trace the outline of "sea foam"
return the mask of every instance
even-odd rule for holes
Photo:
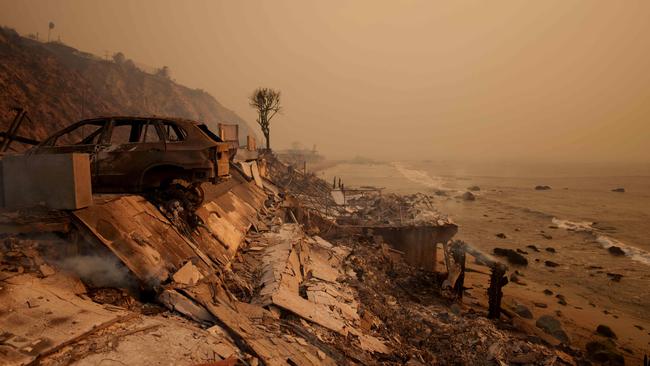
[[[605,235],[597,229],[593,227],[593,222],[576,222],[568,220],[564,220],[553,218],[552,221],[557,227],[571,231],[586,232],[594,236],[595,240],[605,249],[615,246],[618,247],[631,259],[646,265],[650,265],[650,252],[638,248],[624,243],[618,240]]]
[[[422,185],[429,188],[438,189],[442,189],[446,190],[443,183],[443,179],[436,177],[431,177],[427,172],[420,170],[412,169],[408,168],[405,164],[399,162],[395,162],[391,164],[403,177],[412,182],[418,184]]]

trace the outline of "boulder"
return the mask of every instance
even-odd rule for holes
[[[510,282],[519,284],[520,285],[526,285],[526,284],[522,279],[521,281],[520,275],[516,273],[512,273],[510,277]]]
[[[612,246],[608,248],[609,253],[615,256],[623,256],[626,254],[620,247],[616,246]]]
[[[623,193],[625,192],[625,189],[621,187],[617,188],[611,190],[612,192]]]
[[[551,261],[547,260],[544,262],[546,266],[551,267],[558,267],[559,265],[558,263]]]
[[[601,324],[597,326],[596,331],[599,334],[603,336],[608,338],[617,339],[616,335],[609,326]]]
[[[527,249],[528,248],[536,252],[540,252],[540,250],[534,245],[527,245]]]
[[[511,249],[499,248],[494,248],[493,252],[495,256],[506,257],[508,262],[512,264],[525,266],[528,265],[528,260],[522,255]]]
[[[550,335],[564,343],[569,343],[569,338],[565,331],[562,328],[560,321],[550,315],[543,315],[536,321],[536,326],[541,329],[546,333]]]
[[[625,365],[624,357],[620,353],[616,351],[615,346],[611,341],[605,342],[595,341],[591,341],[586,344],[586,353],[588,358],[593,361],[598,363],[613,366],[621,366]]]
[[[622,274],[612,273],[607,273],[608,278],[613,281],[616,282],[620,282],[623,276]]]
[[[551,188],[550,186],[546,185],[537,185],[535,188],[535,190],[550,190]]]
[[[529,308],[524,305],[520,304],[516,304],[514,308],[514,312],[518,315],[524,318],[528,319],[532,319],[533,315]]]
[[[467,201],[472,201],[476,200],[476,199],[475,195],[468,191],[469,192],[462,193],[464,194],[460,197],[464,200]]]
[[[474,185],[469,187],[466,189],[469,191],[480,191],[480,187],[476,185]]]
[[[497,233],[495,236],[502,239],[506,239],[508,237],[503,233]]]

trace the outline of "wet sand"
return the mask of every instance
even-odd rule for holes
[[[497,247],[524,251],[529,264],[525,266],[510,266],[521,273],[519,284],[511,282],[505,289],[505,305],[524,304],[533,314],[533,320],[524,320],[535,331],[535,321],[540,315],[550,314],[561,320],[574,346],[583,348],[587,341],[598,338],[594,331],[600,323],[609,326],[618,336],[617,343],[625,356],[632,361],[640,360],[650,347],[650,202],[650,177],[580,177],[562,176],[519,177],[513,176],[493,177],[466,174],[443,169],[430,163],[398,163],[369,165],[341,164],[320,173],[329,182],[333,176],[341,177],[348,186],[371,185],[384,187],[389,191],[404,193],[442,191],[434,200],[441,213],[449,215],[460,227],[457,237],[490,253]],[[467,285],[471,287],[469,301],[478,301],[485,296],[486,277],[479,274],[468,275]],[[479,186],[475,201],[466,201],[455,197],[473,185]],[[604,246],[619,245],[627,252],[622,256],[613,256]],[[548,185],[553,189],[541,191],[533,189],[537,185]],[[611,188],[625,187],[626,193],[611,192]],[[613,274],[623,275],[619,282],[615,281]],[[566,305],[560,303],[557,294],[564,297]],[[557,263],[557,267],[549,267],[545,261]],[[534,245],[540,252],[530,249],[528,245]],[[499,232],[505,234],[505,238],[496,237]],[[543,290],[549,290],[552,294],[546,295]]]

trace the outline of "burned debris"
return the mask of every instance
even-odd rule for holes
[[[175,364],[314,365],[370,364],[474,364],[489,360],[501,365],[528,358],[532,364],[551,364],[560,358],[570,361],[572,357],[520,334],[504,330],[487,318],[501,319],[501,298],[507,269],[504,265],[462,241],[451,241],[458,228],[450,219],[437,212],[428,195],[397,196],[369,187],[344,192],[344,205],[339,204],[329,184],[285,165],[268,153],[251,159],[229,161],[229,179],[145,194],[94,194],[89,205],[61,210],[3,210],[0,304],[9,311],[0,314],[2,361],[12,365],[30,364],[63,365],[78,359],[90,364],[109,358],[126,364],[169,363]],[[473,265],[468,256],[490,269],[489,308],[464,305],[465,277]],[[50,325],[43,331],[33,332],[43,321]],[[193,347],[189,353],[182,345]],[[141,349],[160,350],[143,353]]]
[[[74,124],[54,134],[29,151],[28,154],[58,154],[85,153],[90,154],[93,189],[96,193],[131,192],[138,193],[168,185],[175,180],[181,180],[190,185],[210,181],[214,183],[229,174],[228,168],[230,145],[209,131],[205,125],[190,120],[164,118],[116,117],[85,120]]]

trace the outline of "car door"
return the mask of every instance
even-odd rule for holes
[[[144,171],[161,161],[164,157],[165,145],[158,126],[158,121],[151,119],[113,119],[108,126],[108,145],[98,152],[98,192],[133,192],[139,190],[140,179]]]

